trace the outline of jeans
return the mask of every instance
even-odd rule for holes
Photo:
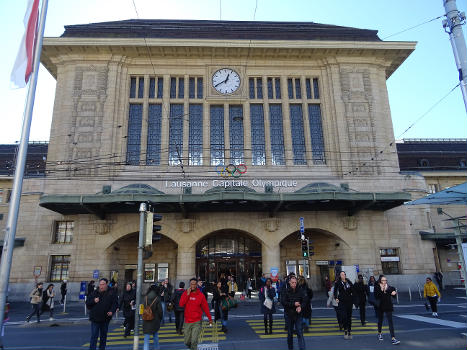
[[[197,346],[198,344],[199,338],[202,328],[202,321],[196,321],[198,322],[190,323],[185,323],[184,326],[184,342],[187,347],[192,350],[197,350]]]
[[[175,323],[176,331],[182,331],[184,322],[184,310],[179,311],[175,310]]]
[[[40,311],[41,305],[40,303],[38,304],[31,304],[32,306],[32,311],[27,317],[28,322],[30,318],[35,314],[36,314],[38,323],[40,320]]]
[[[160,349],[159,344],[159,339],[158,334],[157,332],[153,334],[153,343],[152,350],[158,350]],[[143,350],[149,350],[149,347],[151,334],[144,334],[144,339]]]
[[[383,311],[379,310],[378,319],[378,333],[381,333],[384,313],[386,313],[387,321],[388,319],[388,324],[391,336],[393,339],[395,336],[393,324],[392,313],[391,311]]]
[[[100,335],[99,350],[105,350],[108,330],[109,324],[109,322],[95,322],[91,321],[91,334],[90,345],[89,350],[96,350],[97,342],[100,333]]]
[[[427,298],[430,304],[432,311],[433,312],[437,313],[437,304],[438,298],[437,296],[433,297],[429,297],[429,295]]]
[[[160,324],[161,325],[165,324],[165,320],[166,308],[166,303],[163,301],[161,301],[161,305],[163,316],[162,314],[162,318]]]
[[[299,348],[300,350],[304,350],[305,348],[305,344],[303,334],[303,321],[301,316],[297,316],[294,320],[289,316],[287,319],[287,326],[288,334],[287,339],[288,349],[291,350],[293,349],[293,333],[294,329],[295,329],[297,333],[297,337]]]
[[[352,313],[352,309],[353,305],[352,302],[345,303],[341,301],[340,301],[338,305],[338,311],[339,311],[344,331],[351,332]]]

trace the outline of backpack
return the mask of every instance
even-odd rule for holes
[[[150,321],[154,320],[154,316],[152,310],[152,306],[155,302],[157,299],[157,297],[155,298],[154,299],[150,305],[147,304],[147,295],[142,315],[142,319],[145,321]]]

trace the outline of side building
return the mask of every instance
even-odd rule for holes
[[[309,277],[313,288],[320,289],[325,276],[333,277],[339,269],[368,274],[390,274],[392,282],[403,288],[424,280],[425,274],[436,271],[432,241],[420,239],[419,231],[430,229],[425,208],[407,208],[401,205],[428,192],[424,178],[417,173],[401,175],[393,134],[386,81],[416,47],[414,42],[381,42],[376,31],[312,23],[163,20],[131,20],[67,26],[62,37],[44,39],[42,63],[57,80],[56,93],[45,177],[25,180],[25,193],[36,193],[22,197],[18,237],[25,237],[24,246],[14,249],[10,297],[18,297],[32,284],[34,271],[41,273],[38,279],[56,281],[67,279],[75,293],[80,282],[104,276],[121,282],[135,278],[140,202],[150,202],[162,217],[160,235],[152,246],[152,256],[145,260],[145,284],[167,277],[174,282],[196,276],[212,283],[222,273],[234,275],[241,287],[249,276],[254,281],[278,268],[280,276],[292,271]],[[314,254],[310,260],[303,258],[299,240],[300,218],[303,218],[305,234],[312,242]]]

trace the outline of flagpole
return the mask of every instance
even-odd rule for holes
[[[42,45],[47,10],[48,0],[42,0],[38,30],[37,40],[34,52],[34,60],[33,73],[30,80],[25,109],[21,136],[16,163],[11,197],[1,260],[0,271],[0,325],[3,327],[4,316],[12,259],[21,196],[25,165],[34,103]],[[3,332],[0,332],[0,348],[3,348]]]

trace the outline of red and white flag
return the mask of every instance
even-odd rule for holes
[[[36,41],[39,7],[40,0],[28,0],[27,10],[24,18],[25,32],[22,39],[14,66],[11,75],[11,81],[14,86],[18,88],[26,87],[33,69],[34,59],[34,52]]]

